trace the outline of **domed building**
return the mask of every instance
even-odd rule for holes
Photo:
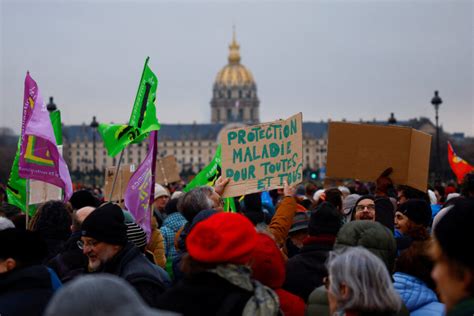
[[[228,64],[219,71],[216,77],[213,88],[213,96],[211,102],[211,123],[221,123],[240,122],[254,124],[259,122],[259,100],[257,96],[257,87],[251,72],[245,66],[241,64],[240,47],[236,40],[234,31],[232,43],[229,46]]]

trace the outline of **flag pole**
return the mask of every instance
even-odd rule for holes
[[[26,226],[26,230],[28,230],[29,222],[29,202],[30,190],[29,185],[30,187],[30,183],[29,179],[26,179],[26,199],[25,204],[26,222],[25,220]]]
[[[111,203],[113,195],[115,186],[119,171],[120,171],[120,167],[124,152],[125,149],[124,148],[121,152],[118,164],[117,165],[116,171],[114,177],[114,179],[112,185],[111,191],[109,196],[109,200]]]

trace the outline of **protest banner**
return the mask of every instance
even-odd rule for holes
[[[155,178],[155,182],[166,186],[170,183],[177,182],[181,180],[179,172],[179,169],[176,158],[173,154],[160,159],[157,159],[156,164]]]
[[[110,167],[107,168],[105,173],[104,196],[106,200],[121,203],[123,199],[129,180],[135,170],[135,165],[131,164],[132,165],[121,165],[117,178],[115,187],[113,195],[111,199],[109,197],[111,192],[115,174],[117,169],[116,166]]]
[[[228,197],[243,195],[283,187],[284,181],[292,185],[297,184],[303,180],[302,129],[302,114],[299,113],[287,119],[246,127],[227,130],[222,139],[222,165],[223,175],[230,180],[225,189],[223,196]]]
[[[327,178],[350,178],[365,181],[375,181],[383,171],[389,167],[393,167],[393,172],[389,177],[397,184],[407,185],[422,191],[427,191],[429,159],[431,144],[431,135],[416,130],[412,128],[399,126],[388,126],[339,122],[330,122],[328,133]]]
[[[32,179],[29,182],[29,204],[37,204],[45,202],[51,200],[62,200],[62,190],[58,187],[49,183]]]

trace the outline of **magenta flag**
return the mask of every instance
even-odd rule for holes
[[[54,132],[46,105],[43,100],[36,82],[31,77],[28,72],[25,79],[25,83],[22,126],[21,131],[21,146],[19,164],[19,176],[28,179],[33,179],[49,183],[63,189],[64,193],[64,202],[68,201],[72,194],[72,183],[67,165],[58,150],[55,137]]]
[[[151,206],[154,200],[155,167],[156,163],[157,145],[157,131],[151,131],[149,138],[149,147],[147,155],[143,161],[131,177],[127,186],[124,199],[125,205],[134,217],[137,224],[144,230],[147,235],[147,240],[149,241],[151,234]]]

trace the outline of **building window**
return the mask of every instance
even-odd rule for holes
[[[227,94],[228,99],[231,99],[231,90],[229,90],[228,89]]]
[[[239,98],[242,98],[242,90],[239,90]]]
[[[231,109],[227,109],[227,121],[231,120],[232,116],[232,110]]]

